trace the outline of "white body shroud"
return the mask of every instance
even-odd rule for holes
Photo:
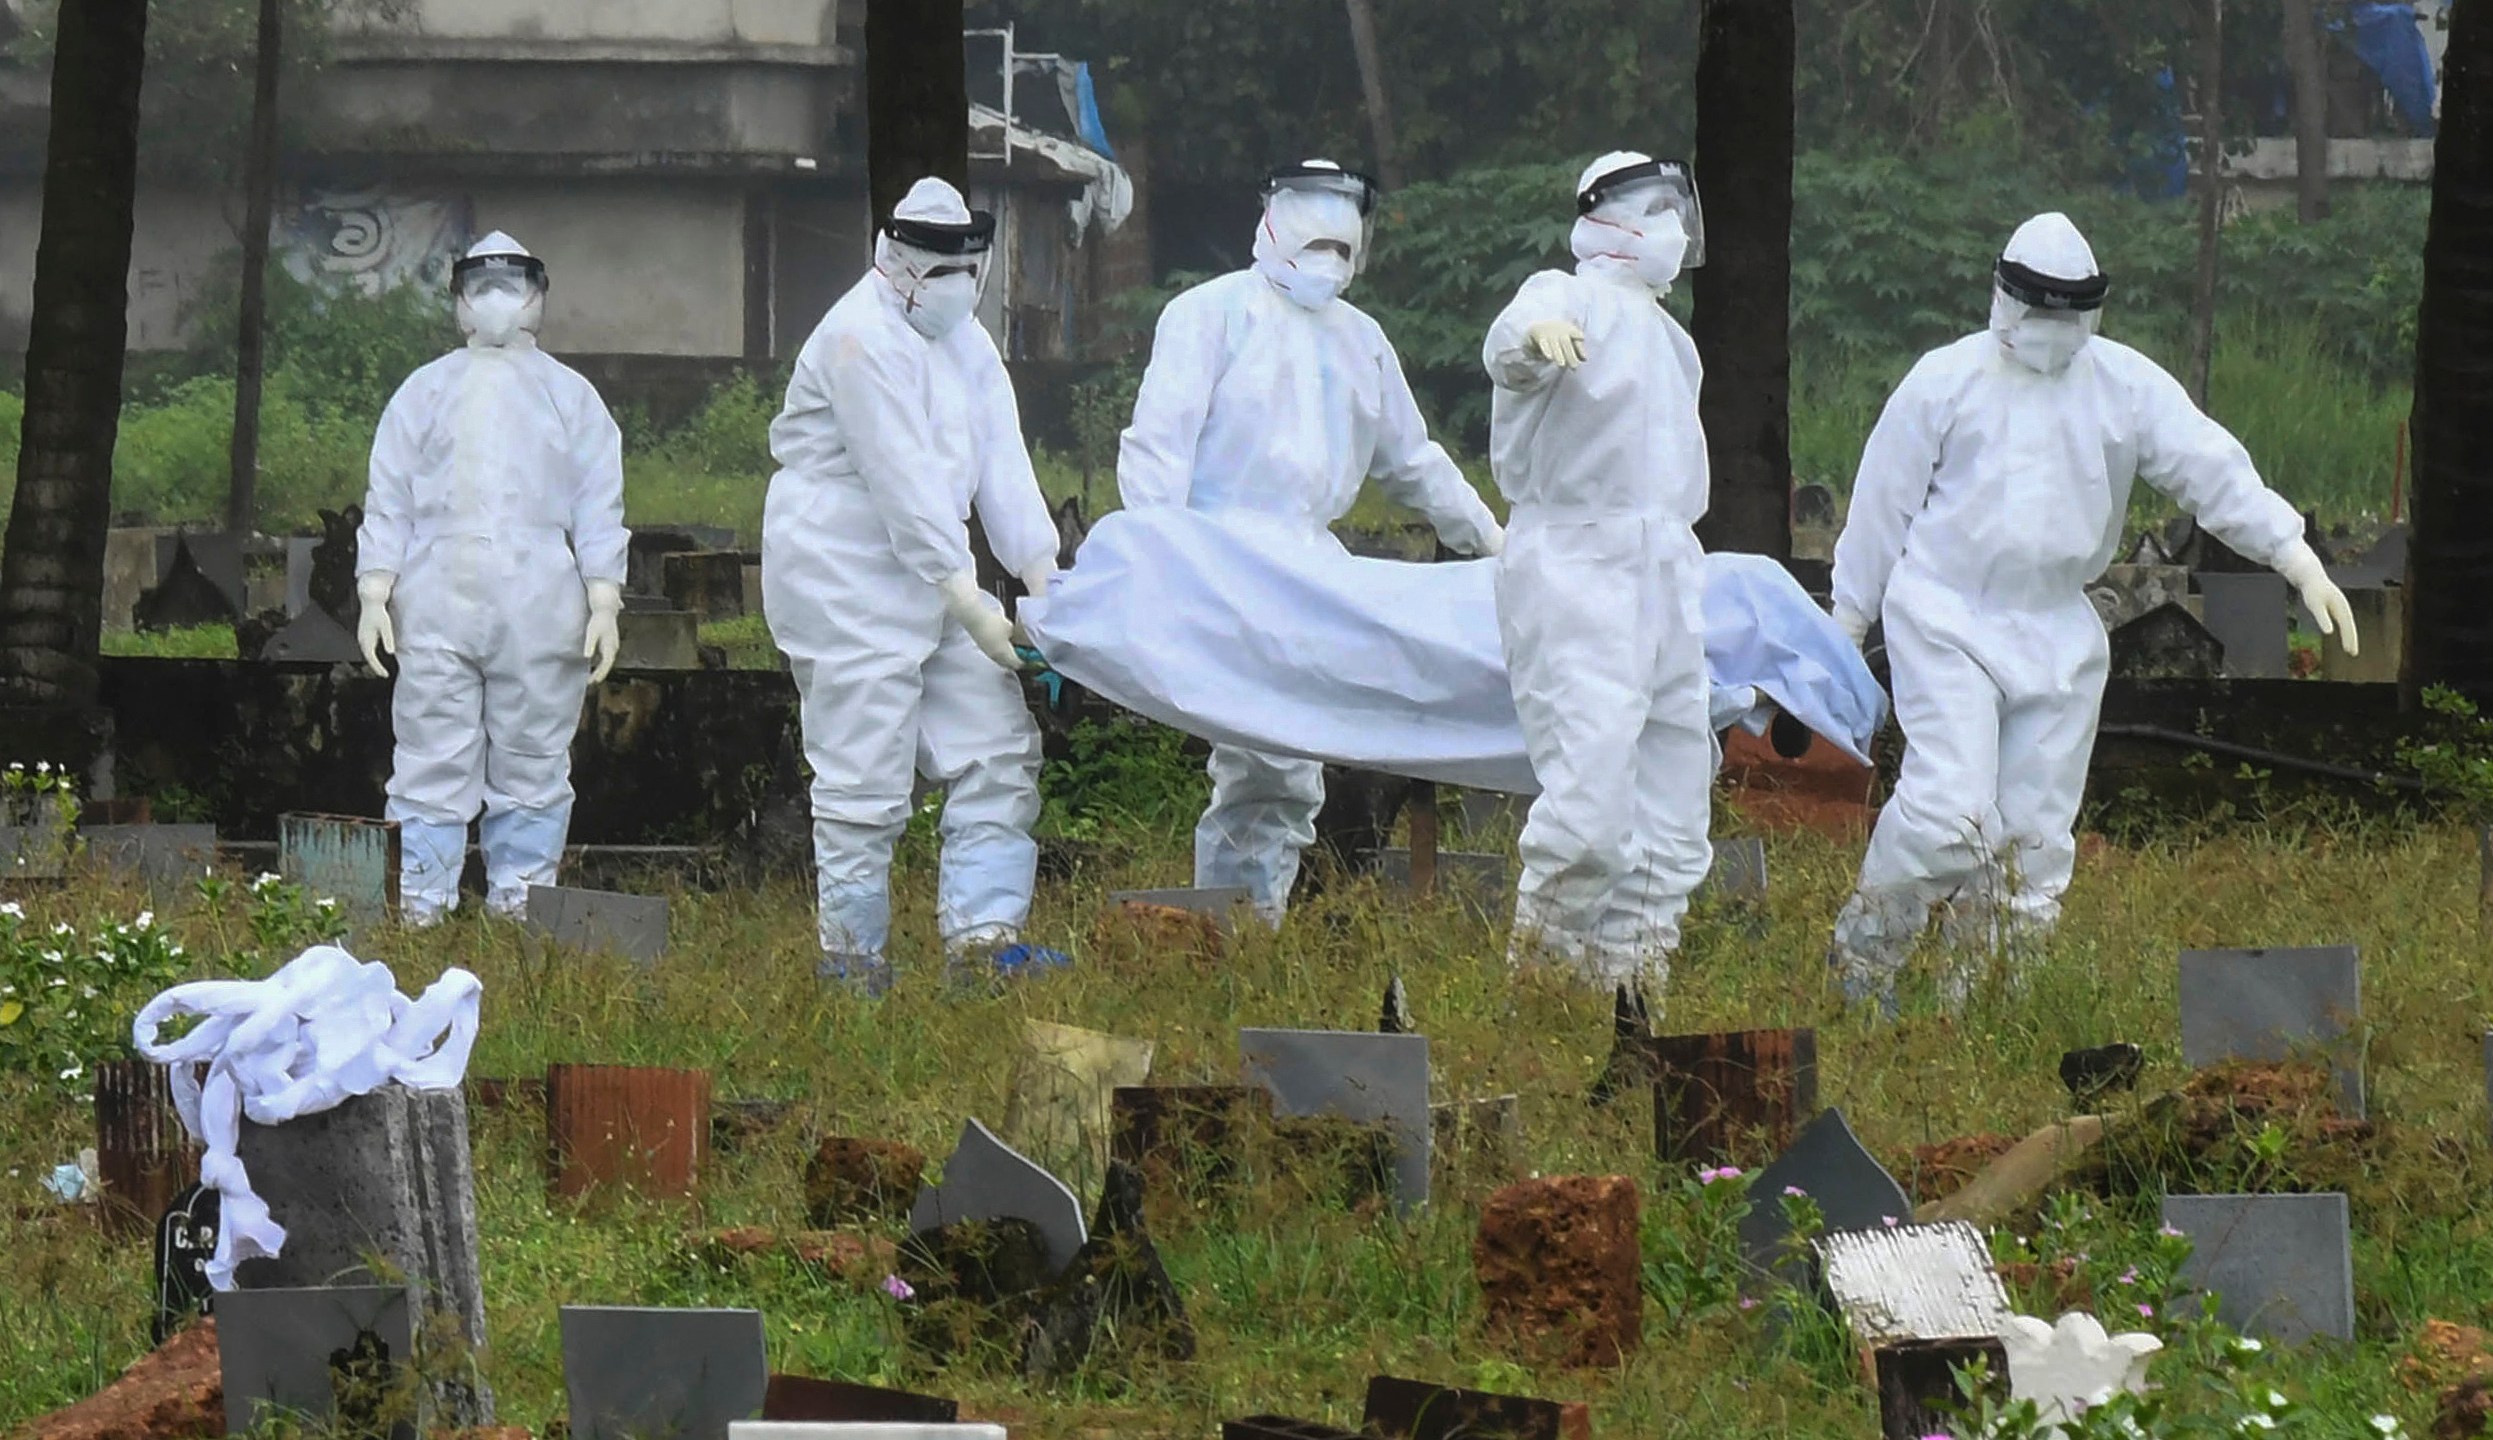
[[[1053,669],[1124,708],[1219,744],[1496,791],[1530,794],[1537,790],[1502,657],[1493,561],[1417,564],[1352,556],[1328,535],[1321,544],[1253,517],[1160,509],[1115,512],[1099,521],[1048,599],[1022,602],[1021,619]],[[1723,553],[1702,557],[1713,724],[1763,729],[1772,707],[1784,709],[1853,757],[1863,760],[1885,713],[1884,697],[1857,652],[1781,566],[1761,557]]]

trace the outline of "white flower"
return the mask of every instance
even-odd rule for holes
[[[83,1066],[74,1064],[59,1072],[58,1078],[63,1081],[70,1081],[79,1077],[83,1072]]]
[[[135,919],[134,924],[136,929],[144,931],[152,927],[155,918],[152,911],[142,911]]]
[[[40,775],[47,774],[51,771],[51,767],[48,761],[43,761],[38,763],[36,769],[36,773]]]
[[[48,988],[64,988],[69,983],[65,977],[54,976],[50,981]]]
[[[2282,1411],[2290,1408],[2292,1402],[2282,1393],[2273,1389],[2267,1393],[2266,1402],[2271,1411]]]
[[[2236,1429],[2245,1434],[2275,1430],[2277,1422],[2265,1413],[2252,1413],[2242,1417],[2237,1421]]]
[[[82,986],[82,998],[93,999],[100,993],[97,988],[91,985]]]
[[[23,919],[25,913],[21,904],[15,901],[0,902],[0,916],[4,916],[12,920]]]
[[[2264,1350],[2264,1344],[2257,1338],[2245,1336],[2235,1338],[2232,1344],[2233,1350],[2240,1355],[2250,1355],[2259,1353]]]
[[[317,908],[323,911],[334,911],[339,908],[339,901],[334,898],[324,897],[317,901]]]
[[[8,767],[9,771],[14,772],[22,772],[26,769],[22,761],[20,762],[12,762]]]
[[[2395,1416],[2383,1413],[2370,1416],[2369,1424],[2372,1430],[2388,1440],[2394,1440],[2403,1434],[2401,1423]]]
[[[251,883],[250,888],[255,894],[282,883],[282,877],[273,872],[262,872]]]
[[[66,923],[56,922],[52,928],[51,933],[55,936],[70,936],[76,933],[74,927]]]

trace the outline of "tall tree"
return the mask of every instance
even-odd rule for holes
[[[1791,226],[1793,213],[1795,20],[1792,0],[1704,0],[1696,75],[1696,166],[1707,229],[1705,265],[1693,272],[1693,334],[1706,368],[1700,406],[1713,469],[1710,510],[1698,532],[1708,548],[1790,556],[1790,341]]]
[[[2493,700],[2493,613],[2484,600],[2493,583],[2493,329],[2493,10],[2477,0],[2454,7],[2447,51],[2419,316],[2415,396],[2412,414],[2414,511],[2410,582],[2406,591],[2411,623],[2406,664],[2409,684],[2450,683],[2482,701]]]
[[[17,488],[0,563],[0,697],[20,706],[89,707],[97,698],[103,564],[123,377],[147,0],[60,0],[52,70],[49,134],[26,366],[26,392]]]
[[[2199,183],[2199,226],[2192,319],[2188,387],[2191,398],[2203,411],[2209,405],[2219,262],[2222,234],[2222,161],[2223,0],[2202,0],[2196,9],[2200,66],[2197,100],[2202,124],[2198,153]]]
[[[877,219],[888,216],[914,182],[932,174],[968,190],[969,108],[965,58],[963,0],[868,0],[865,25],[868,168],[872,205]]]
[[[2283,39],[2289,77],[2293,132],[2296,144],[2298,218],[2306,224],[2325,218],[2329,212],[2327,97],[2327,67],[2312,0],[2283,0]]]
[[[246,537],[255,529],[259,452],[259,423],[263,388],[266,278],[279,158],[278,106],[282,47],[282,0],[259,0],[250,151],[248,155],[236,361],[235,411],[230,445],[228,530]]]
[[[1378,176],[1387,190],[1401,189],[1405,179],[1386,90],[1372,0],[1345,0],[1354,54],[1360,73],[1363,98],[1370,129]]]

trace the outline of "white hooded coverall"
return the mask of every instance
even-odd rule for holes
[[[1491,327],[1482,356],[1493,382],[1492,457],[1498,485],[1513,505],[1497,586],[1501,635],[1527,751],[1541,788],[1521,836],[1515,938],[1603,983],[1663,977],[1689,897],[1710,870],[1710,795],[1717,756],[1704,647],[1702,554],[1692,528],[1709,504],[1708,451],[1696,404],[1703,374],[1695,345],[1636,266],[1607,201],[1575,225],[1576,272],[1545,271],[1532,277]],[[1526,330],[1545,321],[1569,321],[1583,332],[1583,364],[1568,370],[1532,351]],[[1587,172],[1586,184],[1620,158],[1611,157]]]
[[[878,236],[875,267],[836,303],[803,348],[770,442],[781,467],[768,487],[763,538],[764,603],[769,625],[797,683],[812,786],[820,942],[829,968],[879,964],[890,932],[889,870],[919,772],[945,786],[937,920],[948,949],[1013,939],[1028,916],[1035,881],[1040,737],[1017,679],[987,657],[947,611],[940,584],[974,569],[966,521],[974,507],[995,557],[1017,575],[1053,563],[1059,539],[1023,443],[1012,385],[994,341],[974,319],[916,329],[909,320],[930,271],[958,260]],[[901,218],[953,225],[971,218],[958,192],[940,180],[921,181],[895,213]]]
[[[523,910],[528,886],[555,884],[574,800],[569,757],[592,667],[582,652],[589,582],[623,583],[627,556],[620,431],[590,381],[542,352],[524,328],[502,346],[476,342],[419,368],[391,398],[375,434],[357,561],[358,578],[384,571],[399,577],[390,598],[400,666],[392,697],[395,754],[385,814],[402,828],[402,901],[412,919],[432,919],[455,907],[469,821],[478,815],[492,908],[504,914]]]
[[[1337,194],[1282,189],[1271,196],[1255,239],[1255,267],[1202,283],[1172,300],[1161,314],[1130,427],[1122,435],[1118,474],[1123,504],[1132,509],[1164,504],[1257,517],[1311,545],[1340,546],[1327,528],[1352,508],[1364,480],[1373,477],[1396,499],[1422,512],[1450,548],[1477,554],[1495,545],[1496,519],[1440,445],[1432,441],[1396,354],[1376,321],[1322,286],[1308,287],[1293,268],[1317,241],[1334,240],[1359,253],[1364,229],[1355,201]],[[1262,918],[1276,924],[1283,915],[1324,795],[1322,763],[1215,745],[1208,766],[1214,792],[1195,833],[1195,883],[1201,887],[1245,887]]]
[[[2181,385],[2137,350],[2096,335],[2077,342],[2074,354],[2046,333],[2016,329],[2023,307],[1995,293],[1994,326],[1928,354],[1910,371],[1886,406],[1864,448],[1847,522],[1834,550],[1835,615],[1857,634],[1881,618],[1892,674],[1895,713],[1909,743],[1898,784],[1875,825],[1856,893],[1839,915],[1831,956],[1848,994],[1892,1002],[1893,981],[1937,902],[1951,903],[1951,937],[1984,944],[2004,919],[2010,934],[2039,933],[2055,921],[2074,867],[2076,823],[2107,673],[2106,629],[2084,593],[2117,552],[2134,479],[2144,478],[2246,558],[2273,565],[2302,549],[2303,522],[2292,505],[2264,486],[2240,442],[2196,408]],[[2080,279],[2096,274],[2095,258],[2077,229],[2056,213],[2021,226],[2006,258],[2057,278]],[[2044,333],[2034,364],[2012,357],[2009,347]]]

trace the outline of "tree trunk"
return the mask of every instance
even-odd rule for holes
[[[63,0],[58,13],[43,201],[26,359],[25,404],[18,481],[0,569],[0,698],[23,705],[87,707],[97,699],[103,565],[127,332],[127,300],[147,10],[146,0]]]
[[[2284,49],[2290,77],[2292,120],[2296,144],[2298,219],[2307,224],[2326,218],[2330,211],[2328,166],[2329,144],[2327,117],[2328,95],[2327,71],[2319,29],[2313,10],[2313,0],[2282,0]]]
[[[1713,470],[1709,513],[1697,529],[1708,549],[1726,549],[1786,558],[1790,555],[1790,241],[1793,206],[1795,22],[1792,0],[1705,0],[1695,82],[1696,167],[1705,214],[1706,263],[1692,274],[1693,334],[1707,371],[1699,403]]]
[[[2453,8],[2424,262],[2412,431],[2413,531],[2408,599],[2411,621],[2406,653],[2408,685],[2449,684],[2481,702],[2493,701],[2493,610],[2483,603],[2493,577],[2493,370],[2493,172],[2493,10],[2479,0]]]
[[[248,537],[256,526],[256,486],[259,464],[259,429],[264,373],[265,287],[278,160],[277,115],[281,52],[281,0],[260,0],[255,65],[255,94],[247,171],[237,344],[235,409],[230,448],[228,530],[238,537]]]
[[[869,183],[875,219],[885,220],[915,182],[930,175],[947,180],[967,194],[969,179],[969,103],[965,69],[963,0],[868,0],[866,18],[866,99]]]
[[[1399,189],[1405,178],[1400,162],[1390,108],[1385,89],[1372,0],[1345,0],[1355,59],[1360,73],[1364,103],[1371,129],[1378,177],[1387,189]]]
[[[2200,74],[2198,102],[2201,114],[2200,164],[2201,180],[2197,267],[2194,289],[2189,384],[2191,399],[2204,411],[2209,405],[2218,264],[2221,235],[2221,163],[2222,141],[2221,90],[2223,77],[2222,0],[2204,0],[2199,13]]]

